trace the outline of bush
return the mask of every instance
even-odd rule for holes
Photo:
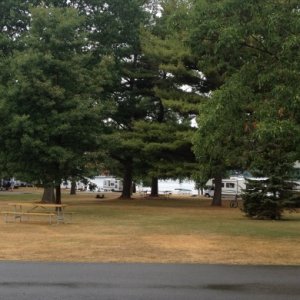
[[[247,187],[242,196],[243,202],[243,210],[248,217],[260,219],[270,219],[275,220],[281,219],[283,211],[286,209],[293,209],[295,205],[293,194],[291,190],[292,187],[291,184],[284,181],[279,178],[274,177],[263,180],[247,180]]]

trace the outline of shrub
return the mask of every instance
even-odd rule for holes
[[[257,180],[252,180],[248,179],[247,182],[246,188],[242,196],[243,202],[243,206],[242,210],[247,214],[245,215],[252,218],[263,219],[270,219],[275,220],[281,219],[283,211],[286,209],[293,209],[295,205],[294,197],[292,191],[292,184],[281,179],[277,177],[271,177],[267,179]]]

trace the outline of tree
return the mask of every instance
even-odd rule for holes
[[[249,1],[245,4],[239,1],[234,0],[230,1],[216,1],[212,3],[207,1],[198,1],[196,20],[200,22],[193,34],[193,48],[206,59],[202,60],[205,74],[205,65],[209,72],[211,63],[215,64],[225,83],[216,94],[212,94],[213,102],[221,101],[224,107],[232,102],[231,95],[237,94],[239,98],[234,101],[242,114],[238,115],[244,121],[239,124],[241,133],[242,129],[248,137],[240,144],[242,153],[247,154],[243,158],[247,167],[262,171],[265,176],[283,176],[292,164],[299,156],[299,123],[298,108],[299,87],[296,76],[299,72],[299,14],[299,7],[297,1]],[[226,121],[217,127],[229,126]],[[204,138],[210,139],[208,131]],[[221,163],[226,162],[225,156]]]
[[[214,178],[215,188],[212,204],[218,206],[222,205],[221,193],[222,179],[226,173],[229,167],[229,162],[234,160],[229,158],[225,160],[225,155],[228,151],[223,152],[222,148],[225,143],[221,140],[227,140],[228,128],[221,129],[221,122],[224,118],[219,115],[220,121],[214,125],[208,114],[216,109],[220,115],[220,111],[216,106],[221,105],[226,109],[226,105],[220,103],[220,99],[215,101],[212,98],[213,92],[222,86],[233,68],[232,63],[234,59],[229,62],[227,58],[221,59],[218,52],[214,49],[217,38],[214,35],[218,28],[219,24],[216,20],[218,12],[222,6],[222,1],[213,4],[207,1],[194,1],[192,8],[193,12],[191,14],[190,37],[189,44],[193,53],[198,59],[197,65],[201,72],[207,88],[206,98],[203,102],[203,106],[200,105],[199,110],[200,117],[198,119],[201,124],[197,124],[205,130],[199,130],[193,142],[197,145],[194,149],[200,168],[198,176],[202,177],[202,182],[206,181],[210,178]],[[226,114],[229,119],[235,120],[242,116],[235,115],[236,111],[232,111],[232,115],[229,117],[230,111],[226,110]],[[209,129],[218,131],[217,134],[206,131]],[[233,138],[237,144],[238,137]],[[237,161],[233,164],[237,166]]]
[[[263,180],[252,180],[248,179],[247,182],[246,188],[243,195],[244,204],[243,205],[243,210],[247,217],[259,219],[268,219],[277,220],[281,219],[283,213],[286,208],[291,209],[296,206],[294,202],[295,198],[292,191],[292,183],[285,179],[288,179],[285,173],[284,177],[281,175],[273,174],[271,177]]]
[[[138,120],[144,120],[147,116],[147,110],[145,106],[145,100],[147,96],[148,82],[145,78],[145,66],[141,52],[139,35],[140,27],[148,23],[148,14],[145,10],[144,6],[149,1],[131,0],[124,5],[124,1],[116,0],[110,0],[108,1],[100,1],[96,3],[92,1],[86,1],[90,14],[88,21],[90,32],[89,38],[91,45],[91,49],[96,60],[103,55],[109,54],[113,57],[114,63],[113,69],[115,75],[112,79],[113,84],[110,89],[104,89],[102,96],[110,105],[111,109],[106,115],[106,141],[108,161],[108,169],[113,170],[115,174],[123,177],[123,191],[121,197],[127,199],[131,197],[131,193],[132,181],[137,164],[141,161],[139,145],[138,141],[134,138],[134,122]]]
[[[29,23],[28,8],[29,4],[26,2],[18,0],[9,0],[0,2],[0,70],[1,68],[0,77],[0,117],[2,126],[0,131],[4,132],[4,124],[7,124],[9,116],[4,107],[5,97],[7,93],[7,83],[9,79],[10,71],[9,64],[8,62],[14,50],[19,49],[22,45],[20,37],[26,30]],[[7,177],[8,178],[12,177],[12,171],[7,169],[3,148],[4,142],[0,137],[0,144],[2,145],[0,149],[1,173],[1,178]]]
[[[5,99],[5,108],[10,119],[2,135],[5,145],[6,158],[9,169],[13,170],[15,174],[20,174],[28,179],[37,181],[45,186],[54,184],[56,188],[56,201],[60,203],[60,186],[62,179],[84,174],[90,151],[94,151],[98,147],[99,133],[101,121],[101,113],[99,101],[99,91],[94,89],[95,80],[101,83],[101,71],[105,72],[104,68],[101,63],[94,67],[90,65],[90,56],[86,50],[86,40],[80,26],[84,20],[73,8],[36,7],[31,10],[31,25],[29,31],[23,36],[25,48],[20,51],[15,51],[10,61],[11,75]]]
[[[162,68],[158,69],[158,63],[154,62],[154,56],[149,56],[141,47],[140,27],[149,27],[152,20],[146,10],[153,5],[157,5],[151,1],[129,1],[125,7],[122,1],[114,0],[97,2],[86,0],[84,1],[70,1],[84,14],[88,10],[86,29],[89,33],[90,48],[95,61],[107,54],[112,56],[115,63],[113,67],[115,75],[112,79],[113,83],[112,87],[103,89],[102,97],[110,104],[111,110],[107,112],[106,117],[107,136],[106,144],[108,168],[116,174],[123,177],[124,183],[123,198],[129,198],[131,194],[132,179],[149,174],[155,178],[159,176],[170,176],[172,168],[174,177],[179,173],[191,174],[190,166],[194,156],[191,150],[190,128],[191,110],[192,105],[185,102],[184,110],[185,118],[178,116],[179,101],[182,105],[185,101],[180,101],[183,94],[190,102],[195,101],[195,94],[188,95],[176,85],[184,81],[178,79],[174,80],[169,79],[169,88],[163,87],[164,93],[162,100],[157,94],[159,85],[167,79],[161,75]],[[155,147],[159,144],[152,139],[153,145],[149,144],[150,140],[143,133],[143,122],[151,127],[153,122],[162,122],[163,118],[170,118],[170,124],[167,132],[161,134],[165,136],[164,142],[169,141],[170,145],[159,153]],[[170,72],[178,73],[178,77],[195,77],[195,73],[184,71],[183,63],[189,63],[186,51],[182,51],[175,57],[176,65],[173,60],[169,65],[165,67],[164,73]],[[174,48],[167,59],[172,60],[172,55],[176,54],[177,49],[174,43],[175,38],[171,39],[172,33],[169,32],[169,42]],[[171,110],[163,105],[162,101],[168,102],[175,108]],[[194,84],[199,82],[198,74],[193,80]],[[183,156],[187,157],[187,162],[181,163]],[[175,125],[179,128],[177,135],[174,130]],[[172,13],[170,7],[167,13]],[[165,166],[162,170],[162,160]],[[173,89],[173,93],[167,90]],[[158,138],[161,142],[164,138]],[[156,167],[150,167],[153,163]],[[150,149],[155,150],[152,154]],[[162,81],[158,85],[157,81]]]
[[[29,21],[28,9],[29,5],[28,1],[14,0],[9,0],[0,2],[0,46],[1,56],[5,56],[11,54],[13,49],[16,49],[18,44],[19,39],[18,39],[23,32],[27,31],[27,28]]]
[[[203,98],[202,93],[207,90],[205,82],[197,70],[195,58],[187,45],[187,25],[189,21],[189,1],[161,1],[161,16],[155,20],[154,25],[141,31],[142,50],[149,67],[152,81],[150,104],[151,109],[147,119],[136,125],[143,147],[143,152],[148,161],[148,165],[145,170],[152,179],[151,196],[157,196],[157,178],[182,178],[191,177],[196,168],[195,157],[191,150],[192,144],[191,139],[194,129],[191,125],[192,120],[198,112],[198,104]]]
[[[206,182],[210,178],[214,178],[215,185],[214,196],[212,202],[213,206],[222,206],[221,195],[221,190],[222,180],[229,170],[240,169],[244,166],[246,157],[244,151],[245,141],[247,134],[243,125],[247,116],[244,107],[240,101],[242,93],[246,93],[246,90],[241,90],[236,84],[234,87],[226,89],[225,86],[218,91],[214,92],[212,97],[208,97],[208,99],[200,105],[200,113],[197,119],[198,127],[197,132],[194,137],[194,150],[199,163],[201,167],[199,173],[202,178],[206,178]]]

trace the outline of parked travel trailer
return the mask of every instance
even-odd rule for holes
[[[167,179],[168,180],[159,180],[158,182],[158,186],[159,194],[181,194],[195,196],[199,194],[199,192],[195,187],[196,183],[192,180]],[[139,185],[138,183],[137,188],[138,192],[150,194],[151,190],[150,186]]]
[[[239,196],[246,187],[245,179],[242,177],[232,177],[229,179],[222,179],[222,195],[226,195],[230,196],[230,195],[234,196],[237,195]],[[214,179],[211,179],[206,183],[207,189],[205,189],[204,194],[207,197],[213,197],[214,195]]]
[[[113,177],[112,178],[106,179],[104,180],[103,185],[103,189],[104,191],[108,191],[121,192],[123,189],[123,185],[122,181]]]
[[[87,189],[87,185],[84,183],[80,181],[77,181],[76,184],[76,190],[83,191],[85,191]],[[65,181],[61,184],[61,188],[67,189],[71,189],[71,181]]]
[[[122,181],[113,176],[96,176],[93,178],[86,178],[86,183],[80,182],[76,182],[76,188],[77,190],[86,191],[99,192],[122,191],[123,187]],[[63,189],[64,188],[70,189],[71,187],[71,181],[67,181],[62,184]]]
[[[293,189],[299,191],[300,191],[300,162],[298,161],[296,161],[294,165],[293,172],[292,170],[291,176],[291,180],[293,183],[294,184]]]

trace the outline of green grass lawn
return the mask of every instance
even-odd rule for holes
[[[82,213],[86,214],[90,214],[96,217],[100,214],[105,221],[110,223],[123,225],[127,223],[140,227],[142,231],[148,231],[160,233],[170,233],[199,234],[209,232],[213,234],[224,234],[232,236],[244,236],[264,238],[299,238],[300,220],[300,213],[291,214],[286,212],[284,220],[279,221],[253,220],[246,218],[240,209],[220,208],[216,208],[210,207],[209,201],[205,200],[147,200],[129,200],[129,203],[123,200],[114,201],[102,204],[98,211],[94,206],[92,209],[82,208]]]

